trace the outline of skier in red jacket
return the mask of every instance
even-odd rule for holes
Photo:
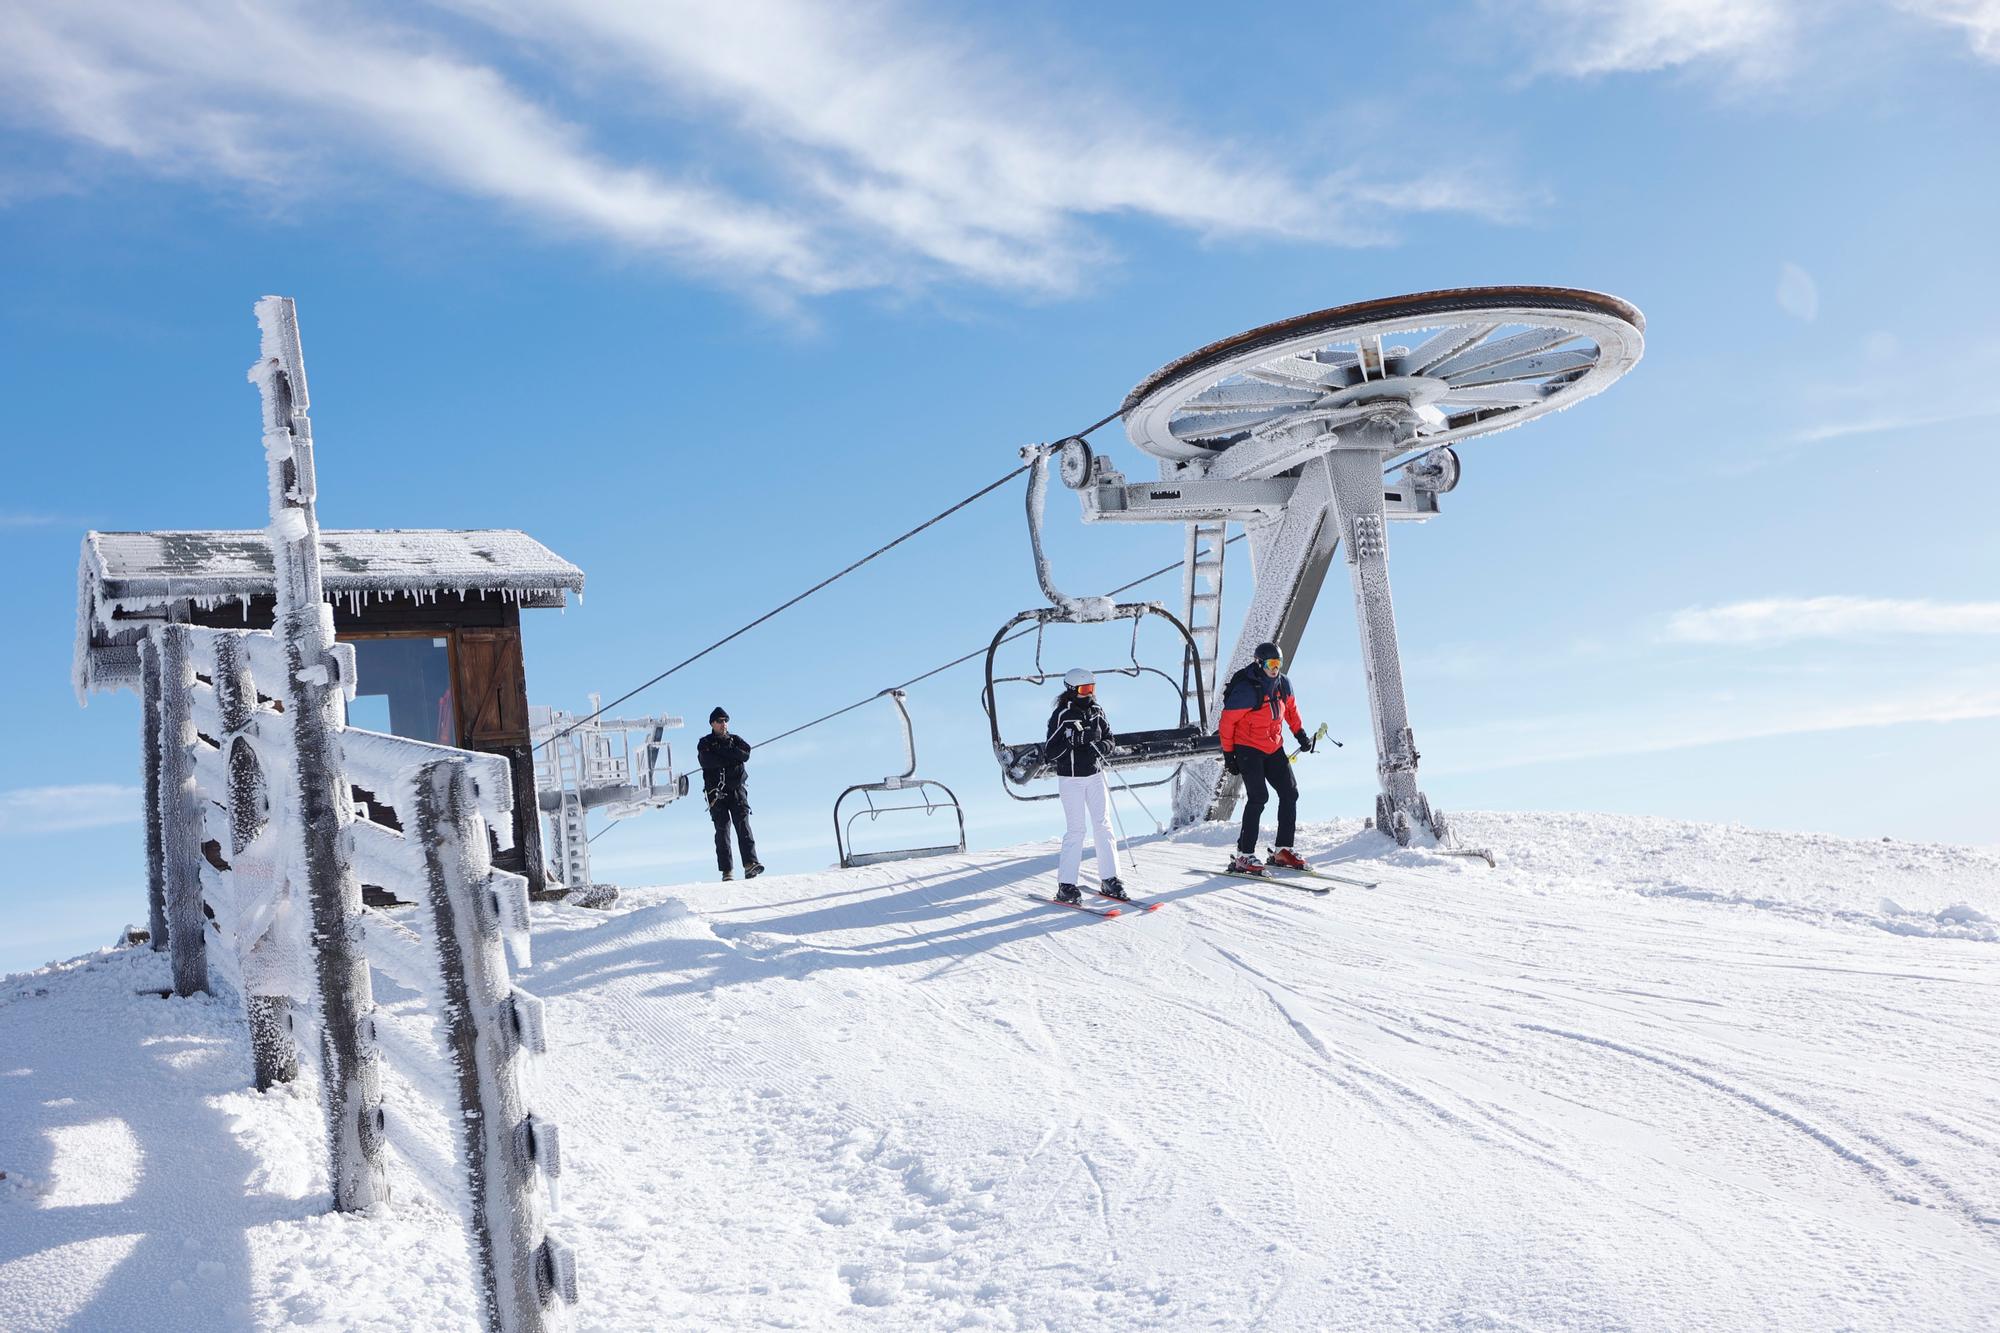
[[[1283,659],[1275,643],[1265,642],[1257,646],[1253,660],[1234,675],[1227,687],[1218,731],[1226,770],[1241,777],[1246,797],[1236,854],[1227,867],[1234,873],[1266,874],[1266,866],[1255,854],[1261,816],[1272,788],[1279,797],[1275,848],[1271,852],[1269,867],[1300,870],[1311,868],[1292,848],[1295,830],[1298,787],[1283,745],[1284,728],[1289,727],[1303,752],[1314,750],[1314,742],[1305,732],[1288,678],[1282,673]]]

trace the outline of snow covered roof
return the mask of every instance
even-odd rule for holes
[[[523,597],[554,594],[552,601],[535,598],[536,604],[563,605],[563,592],[583,590],[583,572],[519,530],[324,530],[321,534],[322,583],[329,599],[359,592],[377,594],[497,591]],[[260,530],[224,531],[90,532],[85,537],[84,572],[95,579],[104,599],[119,602],[241,597],[273,593],[273,566],[268,534]]]
[[[145,625],[180,607],[209,608],[275,594],[273,560],[266,530],[87,532],[79,569],[75,682],[80,701],[92,690],[135,686],[137,669],[136,643]],[[471,530],[322,530],[320,536],[322,587],[327,600],[359,608],[372,600],[403,596],[430,601],[442,596],[495,597],[527,607],[564,607],[569,593],[584,590],[584,573],[523,532],[504,529]]]

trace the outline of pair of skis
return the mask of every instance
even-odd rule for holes
[[[1075,903],[1062,902],[1052,897],[1034,894],[1028,895],[1032,901],[1088,913],[1103,918],[1114,918],[1128,913],[1143,914],[1155,911],[1162,905],[1158,902],[1118,898],[1107,895],[1094,887],[1085,891],[1114,904],[1108,907],[1101,907],[1081,902]]]
[[[1369,880],[1339,875],[1317,870],[1295,870],[1287,868],[1269,867],[1261,872],[1231,870],[1226,868],[1218,871],[1190,869],[1187,873],[1204,877],[1217,875],[1255,882],[1276,884],[1320,897],[1329,894],[1332,888],[1298,882],[1305,879],[1319,880],[1355,888],[1374,889],[1380,884],[1380,880]]]

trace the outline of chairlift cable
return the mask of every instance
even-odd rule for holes
[[[846,706],[757,743],[753,748],[759,750],[874,702],[883,691],[877,691]],[[982,647],[890,688],[903,689],[982,656],[988,651]],[[1109,591],[1105,596],[1112,597],[1182,568],[1182,561],[1175,561]],[[587,839],[592,842],[620,823],[623,819],[614,819]],[[1011,641],[1035,632],[1034,628],[1025,628],[1006,640]],[[1241,541],[1247,534],[1239,533],[1225,540],[1225,546]],[[1208,555],[1208,547],[1198,551],[1198,557]]]
[[[864,556],[780,605],[571,724],[536,747],[542,748],[672,675],[827,587],[892,549],[1003,486],[1029,470],[1030,464],[1024,464]],[[1084,429],[1067,438],[1083,438],[1122,415],[1122,407]]]
[[[842,708],[758,743],[760,749],[861,707],[879,697],[879,691]],[[904,689],[985,654],[988,648],[982,647],[890,688]],[[1107,592],[1104,596],[1111,598],[1164,575],[1181,569],[1183,561],[1175,561]],[[1036,632],[1036,626],[1021,630],[1004,641],[1009,642]],[[1242,540],[1245,534],[1240,533],[1224,541],[1226,545]],[[1208,548],[1202,548],[1198,555],[1208,555]]]

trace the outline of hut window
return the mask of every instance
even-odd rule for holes
[[[451,745],[459,741],[453,693],[449,638],[424,635],[343,636],[356,652],[357,693],[348,710],[349,725],[423,741]]]

